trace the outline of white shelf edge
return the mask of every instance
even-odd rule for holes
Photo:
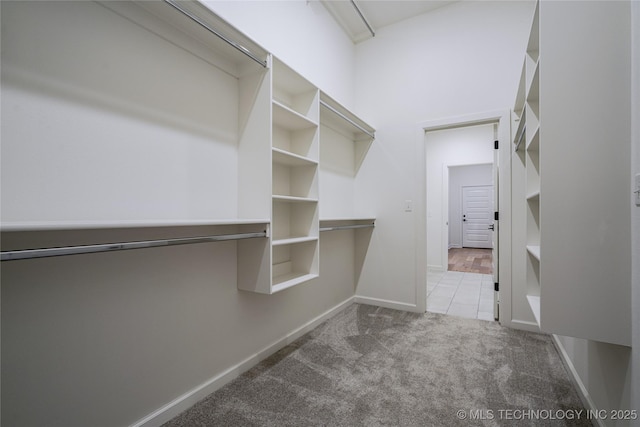
[[[241,77],[240,69],[248,64],[259,66],[265,70],[268,65],[268,51],[232,26],[209,7],[201,2],[178,2],[177,7],[164,2],[143,1],[139,2],[115,2],[107,0],[101,0],[97,3],[155,34],[159,34],[158,28],[162,27],[162,32],[167,24],[174,28],[171,32],[181,35],[172,37],[172,42],[184,49],[191,52],[209,62],[213,56],[222,58],[222,61],[216,60],[214,65],[237,77]],[[198,42],[201,47],[193,48],[182,38],[191,39]],[[217,33],[224,33],[226,37],[220,37]]]
[[[320,222],[335,222],[342,221],[340,222],[353,221],[370,221],[372,222],[376,220],[376,217],[336,217],[334,218],[320,218]]]
[[[534,315],[537,324],[540,326],[540,298],[539,296],[527,295],[527,299],[529,303],[531,309]]]
[[[519,118],[522,118],[522,114],[525,109],[526,97],[525,90],[526,92],[526,58],[526,54],[522,62],[520,77],[518,88],[516,95],[516,99],[514,103],[513,111],[517,114]]]
[[[276,153],[279,155],[287,157],[289,159],[294,160],[291,162],[282,162],[278,161],[274,155],[274,162],[282,164],[290,165],[294,162],[299,165],[318,165],[319,162],[310,158],[299,155],[276,147],[272,148],[274,154]]]
[[[324,91],[320,90],[320,97],[321,107],[323,103],[324,105],[329,107],[335,109],[350,120],[355,122],[359,125],[357,126],[364,127],[368,132],[375,133],[375,128],[353,112],[335,100]],[[350,125],[354,125],[351,122]]]
[[[272,221],[268,219],[223,219],[219,220],[139,220],[117,221],[42,221],[8,222],[0,224],[0,229],[2,232],[35,231],[74,230],[101,229],[138,228],[168,227],[206,226],[229,225],[268,224]]]
[[[275,293],[281,291],[299,284],[301,284],[316,278],[320,276],[318,274],[308,273],[291,273],[281,276],[274,277],[273,280],[274,283],[271,288],[272,293]]]
[[[272,195],[273,201],[287,202],[296,203],[317,203],[319,199],[315,198],[310,198],[300,197],[281,195]]]
[[[527,245],[526,247],[527,251],[539,261],[540,261],[540,246],[538,245]]]
[[[370,125],[355,114],[321,91],[320,94],[320,105],[321,109],[320,118],[320,124],[328,127],[348,138],[353,138],[354,142],[363,137],[371,139],[375,139],[375,128]],[[352,134],[350,136],[344,135],[343,130]],[[324,110],[328,111],[329,115],[323,115]],[[323,120],[323,116],[329,119]]]
[[[272,246],[279,246],[300,243],[316,241],[318,240],[318,236],[304,236],[302,237],[295,237],[280,239],[274,239],[272,242]]]
[[[540,190],[536,190],[532,192],[528,194],[527,194],[526,198],[527,200],[531,200],[536,199],[540,197]]]
[[[526,114],[523,108],[523,110],[519,116],[518,120],[518,125],[515,133],[515,137],[513,143],[515,146],[515,150],[519,149],[522,143],[522,141],[526,136],[525,129],[526,131]]]
[[[300,129],[305,127],[310,128],[319,126],[319,124],[306,116],[294,110],[286,105],[275,99],[273,99],[272,102],[274,106],[279,107],[282,111],[291,116],[301,123],[303,122],[306,123],[306,126],[301,126]]]

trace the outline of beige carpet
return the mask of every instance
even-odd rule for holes
[[[526,425],[543,426],[592,425],[585,419],[560,419],[584,409],[568,377],[549,336],[503,328],[497,323],[429,313],[417,314],[355,304],[186,411],[164,426],[409,426]]]

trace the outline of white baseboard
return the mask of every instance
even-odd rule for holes
[[[172,419],[204,398],[222,387],[268,357],[313,329],[326,320],[334,316],[354,303],[355,297],[350,298],[330,309],[251,356],[239,363],[168,403],[130,426],[133,427],[158,427]]]
[[[440,272],[448,271],[441,265],[427,265],[427,271]]]
[[[523,330],[531,332],[540,332],[540,329],[537,323],[529,321],[525,321],[514,319],[516,320],[512,319],[509,321],[500,320],[501,325],[515,329]]]
[[[576,369],[557,335],[552,334],[552,339],[564,365],[568,372],[573,383],[584,406],[587,411],[596,411],[597,409]],[[606,427],[602,420],[598,418],[592,420],[595,426]]]
[[[405,311],[414,312],[419,312],[417,305],[382,299],[366,297],[358,296],[356,295],[353,302],[368,305],[372,305],[387,308]]]

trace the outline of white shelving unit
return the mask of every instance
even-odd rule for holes
[[[270,294],[319,277],[319,222],[321,206],[333,211],[331,217],[358,219],[353,206],[355,197],[354,178],[373,138],[373,128],[323,93],[313,84],[196,1],[65,3],[69,16],[78,12],[105,25],[97,29],[139,42],[152,33],[160,36],[145,44],[148,61],[133,70],[164,64],[153,76],[132,73],[125,65],[129,58],[139,58],[140,45],[120,43],[125,48],[113,49],[115,42],[105,35],[94,48],[79,55],[67,46],[78,33],[71,19],[60,25],[45,17],[54,7],[33,4],[7,5],[8,13],[35,16],[49,35],[50,51],[61,57],[55,60],[22,54],[33,49],[26,34],[34,29],[13,29],[26,44],[19,50],[7,52],[7,78],[23,78],[21,70],[34,70],[64,80],[70,86],[84,84],[77,92],[96,92],[107,101],[119,97],[138,108],[141,116],[152,118],[131,123],[117,115],[100,115],[92,110],[67,111],[70,105],[54,100],[55,105],[39,104],[22,94],[6,93],[7,105],[14,105],[3,145],[13,163],[3,162],[3,170],[16,178],[3,187],[3,233],[78,230],[95,235],[111,230],[124,229],[133,237],[158,229],[161,238],[175,227],[191,235],[194,228],[209,227],[209,232],[266,232],[267,237],[237,240],[237,265],[238,289]],[[333,134],[327,133],[327,148],[334,140],[341,147],[325,158],[327,171],[345,166],[344,180],[328,173],[321,199],[321,124]],[[20,113],[45,106],[42,124],[27,124],[31,113]],[[48,144],[19,136],[29,126],[35,134],[47,135]],[[72,127],[65,120],[80,113],[89,116]],[[166,103],[158,103],[158,87],[162,88]],[[154,150],[153,165],[148,165],[148,150]],[[103,62],[114,68],[107,74],[106,67],[94,68]],[[31,170],[33,164],[42,166],[37,174]],[[46,186],[37,181],[49,175]],[[96,126],[105,128],[105,132],[95,133]],[[77,156],[58,155],[65,150]],[[122,34],[112,31],[121,24]],[[33,195],[25,203],[23,194]],[[124,87],[136,88],[121,93]]]
[[[274,58],[272,68],[272,175],[272,272],[270,292],[276,292],[318,277],[319,269],[319,207],[318,174],[319,152],[319,92],[317,88],[276,58]]]
[[[512,179],[513,296],[531,308],[531,323],[545,332],[629,346],[630,338],[628,200],[628,164],[624,141],[629,141],[628,109],[630,104],[628,82],[618,75],[628,72],[628,52],[624,47],[628,42],[627,5],[588,3],[537,2],[535,9],[514,109]],[[603,33],[610,34],[606,41],[600,40]],[[611,46],[621,46],[619,51],[612,50]],[[593,30],[595,25],[602,27],[598,32]]]
[[[112,424],[129,424],[141,416],[138,407],[123,415],[117,410],[152,387],[160,391],[141,408],[162,407],[139,423],[155,422],[180,405],[163,401],[189,387],[201,394],[200,382],[218,387],[206,377],[227,369],[228,361],[245,353],[252,360],[265,356],[276,344],[265,346],[297,325],[340,311],[355,293],[352,278],[359,261],[348,232],[325,233],[323,280],[319,280],[319,161],[319,89],[220,19],[198,0],[134,1],[112,2],[2,2],[2,224],[3,338],[14,343],[5,364],[16,367],[13,377],[2,384],[7,401],[23,402],[66,381],[117,391],[110,405],[84,409],[79,424],[92,425],[115,411],[120,415]],[[50,409],[43,407],[38,414],[18,408],[4,420],[13,425],[44,424]],[[118,394],[132,372],[142,370],[161,379]],[[167,375],[166,365],[176,361],[201,373],[191,386],[174,379],[183,377],[179,369]],[[245,337],[224,356],[214,343],[225,336]],[[87,361],[113,366],[88,377],[84,368]],[[77,387],[61,403],[77,401],[87,387]],[[122,349],[125,356],[100,354],[103,346]],[[131,348],[148,353],[150,357],[125,357]],[[20,379],[22,371],[34,372],[32,386]],[[271,294],[309,283],[278,297],[247,292]],[[166,350],[159,359],[152,354],[161,347]],[[50,361],[67,360],[65,368]]]
[[[513,166],[514,182],[520,180],[520,188],[515,184],[514,195],[520,190],[520,196],[525,200],[522,208],[514,206],[514,211],[521,209],[522,222],[518,223],[517,214],[514,222],[525,230],[524,236],[514,231],[514,239],[522,238],[520,247],[523,247],[525,278],[526,287],[525,291],[527,301],[539,326],[541,285],[540,281],[540,202],[541,198],[540,183],[540,151],[539,76],[539,28],[538,7],[536,6],[529,38],[514,110],[515,117],[513,141],[516,159]],[[514,203],[518,203],[518,197],[514,197]],[[514,256],[514,262],[518,263],[519,259]]]

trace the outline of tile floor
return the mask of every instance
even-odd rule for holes
[[[452,271],[442,272],[429,271],[427,278],[427,311],[432,312],[490,321],[494,320],[493,310],[494,298],[493,282],[491,274],[484,274]]]

